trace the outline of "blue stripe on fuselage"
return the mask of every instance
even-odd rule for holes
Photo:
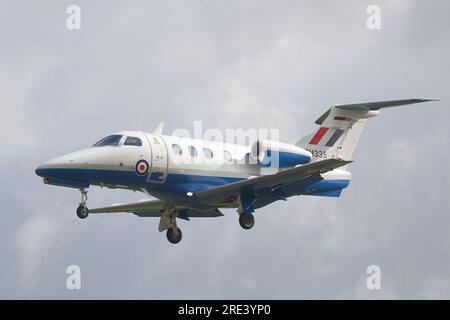
[[[182,193],[186,194],[186,192],[195,192],[206,189],[223,185],[234,182],[240,181],[245,178],[229,177],[221,177],[213,176],[195,175],[173,174],[169,174],[165,184],[156,186],[156,188],[161,189],[167,188],[177,193],[181,191]]]
[[[102,184],[109,185],[118,185],[130,187],[132,189],[138,189],[145,188],[150,190],[156,189],[162,192],[172,193],[182,195],[186,195],[187,192],[196,192],[205,189],[215,187],[242,180],[244,178],[232,177],[224,177],[197,175],[173,174],[169,174],[165,183],[149,183],[146,176],[139,176],[133,171],[104,170],[96,169],[82,169],[60,168],[42,168],[36,170],[36,174],[45,178],[50,178],[47,182],[52,183],[52,178],[63,179],[67,181],[79,182],[88,183],[96,185]]]
[[[52,178],[52,177],[70,180],[75,180],[88,182],[92,184],[97,184],[104,183],[102,184],[122,185],[129,186],[133,188],[140,188],[146,185],[146,176],[139,176],[133,171],[127,171],[91,169],[56,168],[36,168],[36,174],[45,178]]]
[[[154,190],[161,194],[185,196],[187,192],[194,192],[219,186],[226,184],[242,180],[245,178],[231,177],[225,177],[198,175],[176,174],[175,173],[169,174],[165,183],[149,183],[146,176],[139,176],[133,171],[104,170],[94,169],[45,168],[35,170],[36,174],[45,178],[50,178],[49,182],[51,185],[51,178],[65,179],[68,181],[87,183],[98,185],[102,184],[126,186],[132,189],[143,189]],[[294,193],[299,194],[311,195],[330,191],[343,189],[348,186],[350,180],[322,180],[307,186],[303,186]]]

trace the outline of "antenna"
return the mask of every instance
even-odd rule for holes
[[[164,127],[164,123],[162,122],[160,123],[159,123],[153,132],[154,135],[161,135]]]

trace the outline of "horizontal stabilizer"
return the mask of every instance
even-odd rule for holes
[[[385,108],[395,107],[405,105],[420,103],[432,101],[441,101],[437,99],[406,99],[404,100],[396,100],[384,101],[372,102],[349,104],[341,104],[335,105],[322,114],[315,122],[316,124],[321,125],[329,116],[333,108],[344,110],[361,112],[366,111],[373,111]]]
[[[375,102],[361,103],[341,105],[336,105],[334,106],[341,109],[354,110],[380,110],[378,109],[393,107],[405,105],[420,103],[431,101],[440,101],[437,99],[407,99],[403,100],[399,100],[381,101]]]

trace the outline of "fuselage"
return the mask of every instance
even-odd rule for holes
[[[125,131],[113,134],[101,140],[91,147],[50,160],[37,168],[35,172],[49,184],[84,189],[92,185],[105,187],[138,190],[167,201],[186,202],[191,203],[197,201],[190,196],[197,191],[212,188],[270,172],[256,161],[252,161],[251,147],[243,145],[201,140],[174,136],[158,135],[136,131]],[[310,195],[339,196],[341,190],[349,184],[350,172],[337,169],[323,175],[324,179],[306,187],[302,184],[287,186],[283,191],[286,197],[303,194]],[[303,158],[304,162],[315,161],[310,158]],[[234,206],[230,203],[223,203],[223,207]],[[211,204],[196,203],[207,206]]]

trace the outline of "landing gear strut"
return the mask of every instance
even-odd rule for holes
[[[86,205],[87,199],[87,191],[84,189],[80,189],[81,195],[81,201],[76,211],[77,215],[80,219],[84,219],[88,217],[89,213],[89,211]]]

